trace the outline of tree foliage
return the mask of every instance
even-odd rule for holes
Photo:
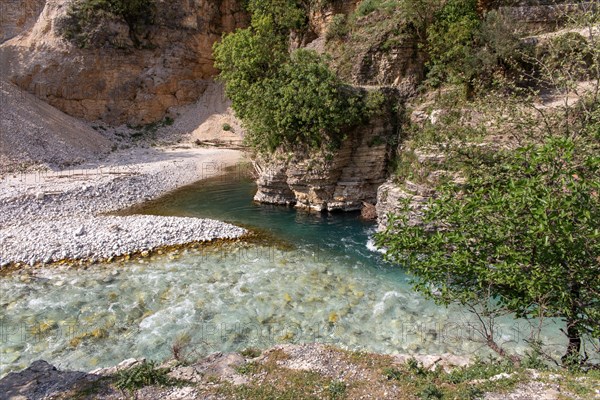
[[[450,0],[435,14],[427,30],[427,38],[425,47],[430,57],[428,77],[429,83],[436,86],[446,82],[464,85],[467,97],[471,98],[477,88],[488,88],[496,83],[495,74],[505,75],[523,64],[523,58],[530,50],[527,44],[519,40],[517,26],[497,11],[489,11],[482,15],[480,2],[473,0],[466,1]]]
[[[456,302],[466,305],[477,304],[492,295],[494,301],[490,307],[505,309],[523,317],[558,317],[564,320],[570,341],[568,354],[579,354],[582,336],[600,337],[600,164],[597,141],[554,138],[542,146],[531,145],[517,151],[496,154],[491,161],[473,170],[466,184],[450,183],[439,188],[438,197],[429,203],[423,217],[423,225],[408,224],[408,203],[379,238],[380,245],[387,247],[389,258],[405,265],[415,276],[416,288],[444,304]]]
[[[252,12],[252,22],[250,27],[225,36],[214,48],[215,66],[221,70],[220,77],[225,83],[226,94],[231,99],[234,110],[247,129],[246,142],[259,151],[271,151],[280,146],[292,147],[299,145],[310,147],[319,147],[324,144],[335,145],[342,140],[341,131],[343,127],[357,124],[363,116],[360,105],[364,100],[362,94],[345,86],[329,68],[325,60],[315,52],[302,49],[289,53],[289,32],[302,26],[302,10],[292,1],[286,0],[250,1],[249,8]]]
[[[342,127],[354,125],[359,121],[360,107],[358,94],[345,87],[316,53],[305,50],[296,50],[274,77],[262,81],[253,87],[251,93],[256,94],[246,105],[244,112],[246,119],[246,125],[252,133],[248,142],[255,147],[273,150],[281,145],[291,147],[300,143],[316,149],[325,143],[336,145],[343,138],[339,135]]]
[[[433,24],[429,27],[427,35],[428,49],[431,59],[431,68],[433,72],[441,76],[445,75],[458,76],[463,80],[468,80],[473,72],[469,63],[473,63],[472,49],[475,41],[476,34],[481,22],[477,10],[477,0],[450,0],[435,15]]]

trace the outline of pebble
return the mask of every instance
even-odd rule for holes
[[[236,239],[247,233],[245,229],[219,221],[208,219],[141,215],[123,216],[109,216],[105,213],[129,207],[144,199],[155,198],[182,185],[197,181],[201,175],[202,162],[193,159],[176,164],[157,164],[150,168],[131,175],[99,174],[91,178],[86,173],[82,179],[36,183],[25,185],[0,179],[0,264],[3,267],[17,263],[33,265],[42,263],[47,264],[63,260],[104,260],[139,253],[146,257],[153,251],[167,246],[182,245],[194,242],[204,242],[220,239]]]
[[[19,227],[10,227],[0,230],[3,235],[7,233],[16,236],[21,236],[20,240],[3,242],[3,251],[0,255],[0,264],[25,260],[31,265],[40,262],[48,263],[66,259],[76,260],[105,259],[140,252],[145,258],[151,254],[147,249],[184,244],[196,241],[208,241],[218,239],[235,239],[245,234],[246,230],[224,222],[208,219],[138,215],[121,217],[117,216],[107,216],[89,217],[84,220],[93,228],[86,232],[80,225],[83,221],[79,218],[61,221],[61,225],[57,226],[55,221],[36,221],[31,230],[23,230]],[[117,235],[109,227],[116,223],[127,228]]]

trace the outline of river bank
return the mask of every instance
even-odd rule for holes
[[[176,357],[159,365],[142,359],[128,359],[113,367],[95,370],[90,373],[60,370],[44,361],[36,361],[27,369],[17,373],[12,373],[0,380],[0,392],[10,399],[138,399],[252,399],[278,398],[309,399],[361,399],[474,398],[490,400],[539,400],[598,398],[600,394],[594,387],[594,378],[562,370],[539,370],[515,367],[505,364],[478,361],[446,354],[421,356],[376,354],[343,350],[336,347],[313,343],[303,345],[283,344],[264,350],[248,349],[239,353],[215,353],[197,360],[185,359],[193,353],[193,348],[185,345],[177,349]]]
[[[159,247],[221,239],[235,239],[245,234],[246,230],[221,222],[212,220],[142,216],[116,217],[105,214],[153,199],[179,187],[222,174],[230,167],[243,161],[243,153],[235,150],[195,147],[191,144],[177,147],[151,148],[134,148],[113,153],[101,163],[92,163],[65,170],[4,175],[0,182],[0,266],[5,267],[18,264],[36,265],[68,260],[83,260],[92,261],[152,250]]]

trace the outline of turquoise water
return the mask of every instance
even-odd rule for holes
[[[42,270],[34,278],[15,275],[0,279],[2,311],[0,315],[0,375],[26,367],[33,360],[44,359],[60,367],[87,370],[115,364],[128,357],[143,357],[160,360],[172,356],[174,344],[189,359],[217,351],[232,351],[252,347],[265,348],[279,343],[324,342],[352,349],[389,353],[424,353],[487,354],[486,347],[479,341],[470,315],[460,309],[439,307],[414,292],[401,268],[387,265],[378,253],[366,246],[374,226],[360,220],[357,214],[310,214],[283,207],[259,206],[251,201],[256,187],[251,181],[233,174],[197,183],[134,211],[157,214],[210,217],[254,227],[272,239],[273,244],[229,244],[216,248],[181,250],[175,253],[121,263],[97,265],[85,270]],[[507,320],[498,326],[497,338],[508,347],[522,352],[529,326]]]

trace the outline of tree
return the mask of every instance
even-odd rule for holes
[[[387,247],[388,258],[403,265],[414,274],[416,288],[442,304],[458,303],[473,308],[478,307],[486,315],[512,312],[518,317],[557,317],[564,320],[568,346],[563,362],[579,357],[583,336],[600,337],[600,164],[598,140],[593,138],[578,139],[550,138],[545,145],[531,145],[514,152],[500,152],[474,170],[463,185],[449,183],[439,188],[438,197],[430,202],[424,213],[422,224],[408,224],[408,202],[404,212],[393,218],[387,230],[378,236],[379,245]],[[503,356],[507,353],[494,341],[493,332],[483,329],[489,345]]]
[[[219,76],[225,83],[225,92],[232,102],[232,107],[247,129],[246,142],[259,151],[270,152],[280,146],[293,147],[301,145],[318,149],[322,144],[335,145],[340,143],[342,127],[358,124],[366,114],[360,108],[367,99],[362,92],[350,89],[330,70],[324,58],[313,51],[301,49],[289,53],[289,33],[291,29],[301,26],[300,10],[293,2],[286,0],[251,0],[249,8],[253,13],[251,27],[227,35],[214,47],[215,65],[221,71]]]
[[[67,17],[63,27],[58,27],[64,37],[73,41],[81,47],[96,46],[102,46],[105,42],[97,43],[93,43],[93,36],[91,35],[98,27],[104,18],[120,19],[128,25],[129,31],[129,35],[135,47],[142,47],[142,42],[141,37],[147,27],[153,24],[156,14],[156,5],[154,0],[78,0],[71,2],[68,6]]]

